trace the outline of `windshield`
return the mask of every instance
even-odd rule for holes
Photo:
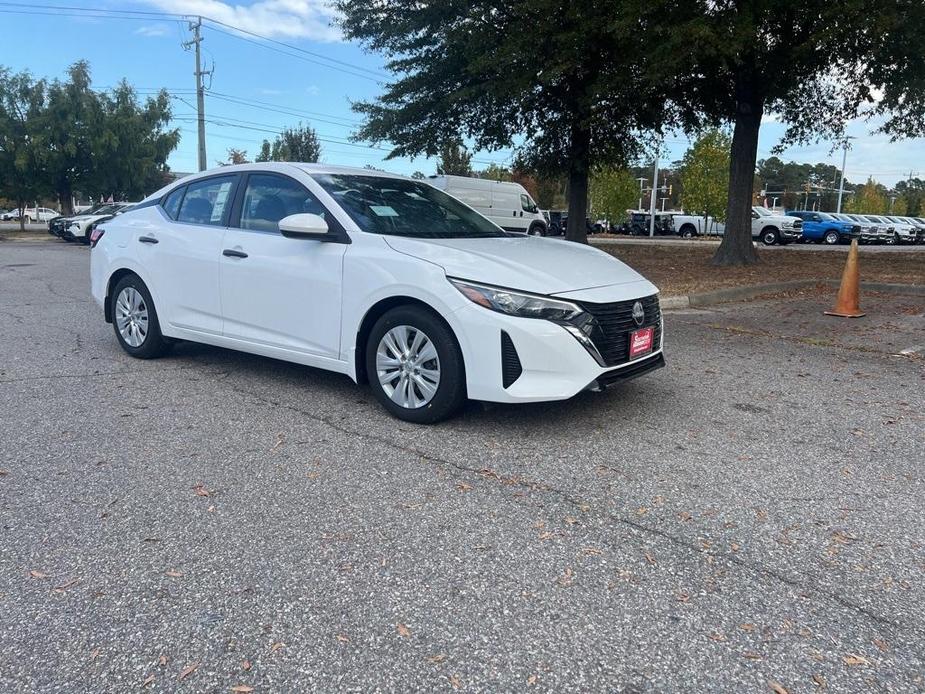
[[[312,177],[334,198],[361,230],[371,233],[424,238],[503,237],[506,233],[470,208],[431,186],[414,180],[375,176],[331,174],[317,174]]]
[[[834,218],[833,216],[827,213],[822,212],[818,212],[820,213],[817,213],[821,219],[826,220],[833,220]]]
[[[758,206],[754,206],[753,209],[758,215],[762,217],[773,216],[773,213],[768,209],[764,207]]]

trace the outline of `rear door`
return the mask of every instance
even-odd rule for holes
[[[161,319],[180,329],[219,335],[222,329],[222,318],[219,276],[222,242],[239,176],[234,173],[200,179],[172,191],[158,208],[165,219],[162,223],[139,229],[131,242],[137,246],[137,258],[150,276],[159,304],[158,309]]]
[[[302,182],[288,176],[273,172],[254,172],[247,175],[235,204],[234,216],[224,239],[221,260],[221,291],[225,336],[251,343],[336,359],[340,358],[340,336],[343,258],[347,247],[346,243],[283,237],[278,228],[279,219],[297,213],[315,213],[325,218],[331,228],[341,233],[341,239],[347,238],[339,224]]]

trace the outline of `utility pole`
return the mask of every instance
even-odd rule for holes
[[[205,133],[204,94],[203,76],[212,73],[212,69],[205,71],[201,68],[201,52],[200,45],[203,40],[201,35],[202,17],[198,16],[196,22],[189,22],[189,28],[193,33],[193,39],[182,44],[185,50],[194,45],[195,57],[195,70],[197,98],[198,132],[198,160],[199,172],[207,168],[206,156]]]
[[[654,237],[655,231],[656,198],[658,166],[658,151],[656,150],[653,173],[652,184],[652,188],[650,196],[650,216],[649,233],[650,237]]]
[[[836,213],[841,213],[843,196],[844,190],[845,174],[846,158],[848,146],[848,139],[854,139],[849,137],[845,141],[843,147],[843,158],[841,170],[841,178],[839,188]]]

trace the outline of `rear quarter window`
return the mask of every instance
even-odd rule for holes
[[[165,197],[162,203],[162,208],[170,218],[176,220],[179,212],[181,202],[187,186],[181,186],[173,191]]]

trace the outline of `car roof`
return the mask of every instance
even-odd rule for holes
[[[253,163],[221,166],[188,175],[174,181],[146,197],[145,201],[162,197],[169,191],[181,186],[194,182],[199,179],[216,175],[260,171],[267,171],[292,174],[294,169],[310,174],[344,174],[370,176],[410,180],[415,180],[400,174],[372,169],[314,163],[288,162],[260,162]]]

